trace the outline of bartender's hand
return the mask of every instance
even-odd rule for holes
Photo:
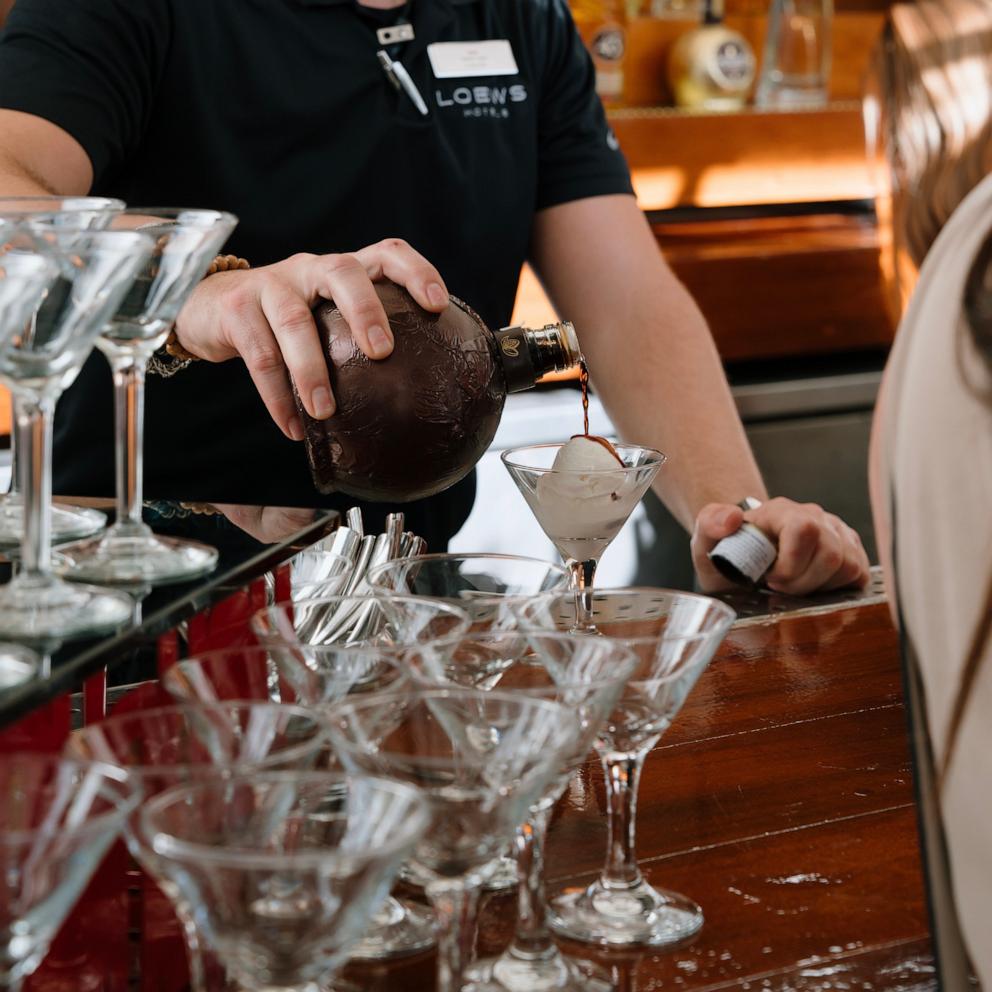
[[[271,506],[257,506],[226,504],[212,504],[214,508],[234,524],[261,543],[274,543],[284,539],[300,531],[315,519],[317,512],[313,509]]]
[[[731,588],[732,584],[713,567],[707,555],[721,539],[735,532],[745,520],[752,523],[765,533],[778,549],[778,556],[762,582],[774,591],[796,596],[846,587],[864,587],[869,579],[869,561],[858,534],[838,517],[825,511],[816,504],[800,504],[786,498],[778,497],[763,502],[757,509],[744,512],[737,505],[712,503],[706,506],[697,515],[691,541],[693,563],[702,588],[707,592]]]
[[[241,356],[273,420],[290,439],[303,440],[303,428],[292,393],[291,376],[309,414],[320,420],[333,415],[335,405],[311,309],[321,298],[335,301],[362,351],[371,359],[387,358],[393,347],[392,334],[372,282],[386,278],[405,287],[423,308],[439,313],[448,305],[448,294],[438,270],[401,239],[388,239],[352,253],[323,255],[299,254],[262,268],[221,272],[202,280],[179,316],[175,330],[184,349],[205,360],[219,362]]]

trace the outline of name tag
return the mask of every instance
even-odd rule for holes
[[[435,78],[439,79],[484,76],[515,75],[519,72],[509,40],[489,40],[473,42],[438,42],[428,45],[427,50]]]

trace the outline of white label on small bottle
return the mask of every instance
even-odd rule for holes
[[[618,27],[608,27],[597,32],[590,44],[590,48],[595,58],[607,62],[618,62],[623,58],[625,51],[625,38],[623,30]]]
[[[777,555],[777,548],[760,529],[749,523],[744,523],[738,531],[722,540],[714,547],[709,556],[721,573],[739,580],[743,579],[757,584],[773,563]]]
[[[715,67],[723,84],[733,89],[749,86],[753,78],[755,65],[752,53],[739,41],[731,39],[721,43],[715,52]]]

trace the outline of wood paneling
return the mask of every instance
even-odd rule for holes
[[[820,354],[887,346],[893,334],[884,296],[876,228],[871,218],[820,214],[810,217],[758,220],[743,222],[657,225],[655,231],[659,246],[706,316],[724,361]]]
[[[808,216],[654,224],[656,239],[670,265],[695,298],[708,321],[722,358],[727,361],[803,356],[884,347],[891,341],[893,329],[883,290],[877,229],[870,215],[816,214]],[[556,317],[537,280],[528,271],[521,282],[514,319],[526,325],[539,326]]]

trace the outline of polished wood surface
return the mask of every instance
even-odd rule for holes
[[[877,228],[869,216],[824,213],[805,216],[683,222],[657,221],[651,225],[660,251],[699,305],[709,325],[721,357],[726,361],[780,358],[887,348],[893,337],[893,324],[884,293]],[[533,273],[527,268],[521,280],[513,322],[537,327],[558,318]]]
[[[930,989],[935,987],[919,854],[896,639],[885,604],[746,622],[734,628],[671,729],[648,757],[640,793],[638,852],[649,881],[690,895],[703,906],[707,922],[695,939],[671,951],[601,955],[573,943],[568,949],[611,967],[620,990],[718,990]],[[591,760],[576,778],[554,814],[548,845],[548,888],[584,885],[593,879],[605,852],[605,798],[599,766]],[[388,967],[348,971],[369,992],[432,990],[434,958],[428,956]],[[486,896],[475,943],[481,954],[497,953],[509,938],[514,921],[511,895]]]
[[[893,335],[893,324],[886,303],[877,228],[871,216],[823,213],[797,217],[758,218],[745,221],[710,221],[690,223],[655,223],[655,237],[669,264],[694,297],[707,320],[722,358],[726,361],[802,356],[888,347]]]
[[[610,113],[610,121],[630,166],[640,206],[647,211],[687,205],[711,207],[738,204],[808,202],[873,198],[876,184],[866,154],[863,122],[860,102],[832,104],[817,111],[761,111],[750,107],[736,113],[686,113],[663,108],[619,110]]]

